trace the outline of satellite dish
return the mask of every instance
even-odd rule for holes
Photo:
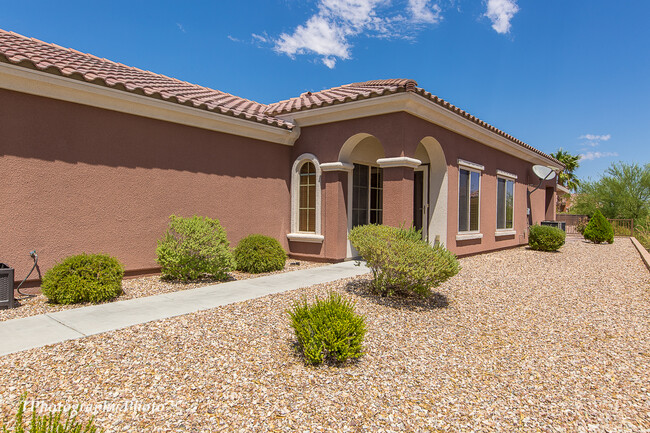
[[[555,171],[549,167],[541,165],[533,165],[532,169],[536,176],[543,180],[550,180],[554,178],[555,176]]]

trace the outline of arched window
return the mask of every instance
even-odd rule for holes
[[[291,183],[291,233],[287,234],[289,240],[301,242],[323,242],[324,237],[321,233],[321,168],[318,160],[313,154],[305,153],[297,158],[293,165]]]
[[[313,162],[309,161],[302,164],[299,175],[300,181],[298,227],[300,232],[307,232],[316,233],[316,169]]]

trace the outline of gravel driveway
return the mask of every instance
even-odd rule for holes
[[[37,404],[84,404],[82,411],[96,413],[96,423],[110,431],[355,431],[649,431],[650,423],[650,276],[628,239],[617,239],[613,246],[570,242],[557,253],[543,253],[520,248],[461,259],[463,271],[438,289],[438,294],[427,301],[397,301],[370,296],[363,278],[284,293],[0,358],[0,404],[4,413],[13,412],[18,395],[26,390]],[[366,354],[359,362],[341,367],[305,367],[292,350],[293,340],[285,311],[301,296],[325,295],[333,289],[357,301],[357,310],[367,316]]]

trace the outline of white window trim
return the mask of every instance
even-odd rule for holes
[[[321,169],[320,164],[316,156],[310,153],[306,153],[299,156],[293,164],[291,175],[291,233],[287,234],[287,238],[292,241],[318,243],[323,242],[324,238],[321,229]],[[302,166],[305,162],[310,162],[314,164],[316,175],[315,232],[301,232],[299,229],[300,170]]]
[[[479,198],[478,221],[478,230],[459,231],[458,219],[460,214],[460,201],[458,198],[457,209],[457,220],[456,218],[457,233],[456,240],[479,239],[483,237],[481,233],[481,208],[482,186],[482,180],[481,171],[464,164],[460,164],[460,158],[459,160],[459,164],[457,188],[457,194],[460,199],[460,171],[462,169],[470,172],[470,180],[469,185],[471,185],[471,172],[479,173]],[[468,218],[469,216],[469,196],[468,194]],[[469,235],[475,235],[470,238]]]
[[[459,158],[457,161],[459,166],[462,166],[463,168],[475,171],[484,171],[485,169],[483,165],[465,160]]]
[[[510,176],[503,175],[501,170],[497,170],[497,182],[496,195],[497,193],[496,202],[496,211],[498,216],[498,179],[504,179],[506,182],[509,181],[513,182],[513,216],[512,227],[508,227],[501,229],[497,228],[494,236],[501,236],[516,235],[515,224],[515,209],[516,175],[510,175],[510,173],[506,173]],[[507,190],[507,182],[506,184],[506,192]],[[496,221],[496,225],[498,225],[498,221]]]
[[[497,176],[500,177],[508,178],[511,180],[515,180],[517,179],[517,175],[503,170],[497,169]]]

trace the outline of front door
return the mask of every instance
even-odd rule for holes
[[[429,206],[428,199],[428,185],[429,181],[428,176],[428,165],[424,164],[415,169],[414,174],[414,185],[413,190],[414,194],[413,199],[413,226],[418,230],[422,231],[423,240],[428,240],[428,210]]]

